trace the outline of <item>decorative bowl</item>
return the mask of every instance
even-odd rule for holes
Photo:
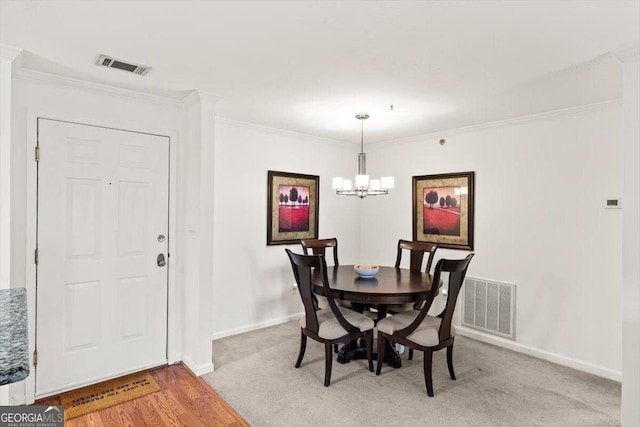
[[[354,269],[355,271],[358,275],[359,276],[363,278],[369,278],[373,277],[377,274],[379,270],[379,266],[377,265],[354,265]]]

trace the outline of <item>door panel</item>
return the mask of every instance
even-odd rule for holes
[[[38,167],[37,352],[36,397],[44,396],[166,362],[167,308],[167,267],[158,266],[156,260],[159,253],[167,255],[168,239],[158,242],[157,235],[168,235],[168,165],[169,141],[167,137],[39,119],[38,132],[41,157]]]

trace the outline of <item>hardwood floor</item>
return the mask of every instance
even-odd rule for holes
[[[132,427],[191,426],[230,426],[237,427],[250,425],[238,414],[203,380],[193,376],[181,363],[149,370],[149,372],[161,387],[161,391],[96,412],[75,418],[65,422],[65,427],[100,427],[104,426],[115,427],[121,426]],[[36,405],[59,405],[60,401],[57,396],[35,401]]]

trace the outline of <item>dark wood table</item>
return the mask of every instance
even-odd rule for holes
[[[386,316],[388,305],[393,304],[413,303],[425,300],[436,294],[432,290],[431,276],[426,273],[391,267],[380,267],[378,274],[371,278],[362,278],[357,275],[352,265],[341,265],[327,268],[327,278],[334,298],[350,301],[356,311],[362,311],[366,304],[376,305],[378,310],[378,320]],[[351,359],[367,358],[361,346],[356,343],[348,343],[340,351],[338,358],[338,363],[348,363]],[[390,343],[385,350],[384,360],[392,367],[401,367],[401,358]],[[323,287],[318,283],[316,290],[323,294]]]

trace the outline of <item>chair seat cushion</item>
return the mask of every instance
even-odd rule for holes
[[[440,318],[427,315],[423,321],[414,332],[407,337],[407,339],[414,342],[419,345],[427,347],[435,346],[439,344],[439,337],[438,333],[441,322]],[[410,310],[386,318],[379,321],[377,325],[378,330],[389,335],[410,325],[420,312],[415,310]],[[451,324],[451,336],[455,336],[455,328]]]
[[[330,307],[315,312],[318,319],[319,329],[318,334],[321,338],[329,340],[339,338],[348,334],[346,330],[342,327],[330,308]],[[338,307],[347,321],[362,331],[373,329],[374,323],[372,319],[362,314],[343,307]],[[300,326],[305,329],[306,326],[306,316],[300,319]]]

